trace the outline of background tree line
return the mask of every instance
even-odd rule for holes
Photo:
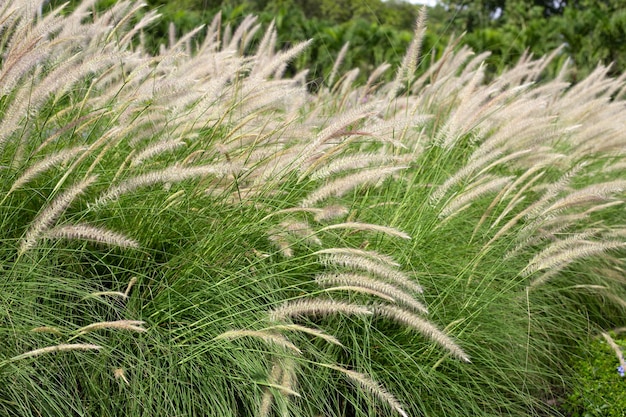
[[[455,30],[468,32],[462,41],[478,51],[489,50],[493,52],[490,62],[498,69],[511,65],[526,49],[534,55],[544,55],[563,45],[563,51],[553,65],[553,69],[559,66],[568,57],[572,59],[576,70],[573,74],[573,81],[588,74],[601,62],[605,64],[614,63],[610,73],[614,75],[623,73],[626,66],[626,3],[622,0],[494,0],[462,1],[446,0],[437,8],[446,10],[439,16]]]
[[[612,63],[611,74],[623,74],[626,64],[626,3],[622,0],[532,0],[440,0],[437,6],[428,9],[428,33],[424,42],[422,68],[426,67],[431,56],[440,54],[451,37],[463,34],[460,43],[468,45],[475,51],[489,50],[493,53],[488,60],[492,74],[514,64],[527,51],[536,56],[547,54],[562,46],[562,50],[548,69],[553,75],[569,57],[575,66],[570,81],[575,81],[591,72],[599,62]],[[316,41],[288,70],[292,73],[308,67],[312,88],[319,87],[327,77],[342,46],[349,41],[350,46],[342,65],[342,69],[361,68],[361,79],[383,62],[398,65],[412,37],[412,29],[420,7],[400,0],[246,0],[147,0],[149,8],[157,8],[163,16],[159,23],[148,30],[148,41],[155,50],[168,39],[169,22],[173,22],[179,35],[200,25],[209,23],[215,14],[221,11],[224,23],[236,24],[246,15],[255,14],[266,27],[273,20],[277,29],[279,46],[288,46],[296,42],[312,38]],[[50,7],[58,6],[64,0],[51,0]],[[109,5],[116,0],[102,0],[102,5]],[[75,4],[81,0],[71,0]]]

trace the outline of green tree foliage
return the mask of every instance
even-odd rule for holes
[[[553,71],[560,66],[566,57],[571,58],[576,68],[573,78],[574,81],[592,71],[600,61],[606,64],[613,63],[611,71],[613,75],[623,72],[626,66],[626,12],[623,8],[623,2],[619,0],[596,1],[592,0],[561,1],[543,0],[528,1],[520,0],[490,0],[472,1],[445,0],[437,7],[443,12],[437,16],[444,21],[450,31],[468,32],[463,41],[477,51],[489,50],[493,52],[489,62],[498,70],[512,65],[526,50],[536,56],[546,55],[562,45],[563,49],[561,58],[556,60],[551,67]]]
[[[239,2],[227,0],[222,2],[207,0],[149,0],[150,6],[156,7],[164,17],[150,31],[148,39],[152,50],[156,52],[161,44],[167,43],[170,21],[174,23],[177,34],[187,33],[194,28],[209,22],[217,12],[222,13],[224,24],[237,25],[248,13],[256,14],[265,28],[273,21],[278,32],[278,47],[286,47],[300,41],[314,39],[313,44],[287,68],[287,73],[291,75],[308,68],[311,88],[315,89],[324,84],[342,47],[349,41],[350,45],[343,62],[343,69],[360,68],[358,80],[365,81],[366,74],[385,62],[397,67],[412,37],[412,31],[419,7],[401,1],[383,2],[359,2],[352,0],[311,2],[302,0],[254,0]],[[428,35],[424,46],[430,50],[436,42],[436,38]],[[390,71],[385,79],[390,79],[393,75]]]
[[[452,36],[464,34],[461,41],[477,52],[490,51],[491,55],[487,60],[492,76],[512,66],[526,53],[541,56],[563,47],[547,69],[553,76],[569,57],[576,68],[570,75],[570,81],[576,81],[590,73],[598,63],[612,64],[610,75],[621,74],[626,67],[626,13],[620,0],[575,0],[567,2],[560,0],[442,0],[428,11],[428,33],[424,47],[424,51],[432,51],[437,55]],[[407,46],[419,8],[402,0],[319,0],[147,0],[150,8],[157,8],[164,17],[147,30],[147,41],[152,51],[157,52],[160,44],[167,44],[170,30],[169,22],[173,22],[178,35],[186,33],[199,26],[208,24],[216,13],[222,12],[224,24],[236,25],[248,14],[258,15],[260,23],[267,25],[274,19],[278,34],[279,46],[288,46],[294,42],[314,39],[313,45],[288,68],[288,73],[293,74],[305,68],[310,69],[309,78],[313,86],[321,84],[329,73],[342,46],[350,40],[350,47],[345,57],[344,68],[358,67],[362,74],[386,62],[395,65],[399,63],[399,57]],[[116,0],[100,0],[101,7],[109,7]],[[51,8],[62,4],[62,0],[51,0],[47,6]],[[69,4],[76,4],[78,0],[71,0]]]
[[[601,61],[607,64],[613,62],[612,73],[615,75],[623,72],[626,67],[626,9],[624,9],[622,1],[614,0],[601,1],[581,0],[574,3],[575,7],[567,7],[562,17],[558,19],[559,28],[567,47],[568,54],[573,58],[577,66],[584,75]]]
[[[368,73],[386,62],[392,67],[397,67],[412,38],[419,7],[400,0],[385,2],[378,0],[359,1],[355,0],[323,0],[319,1],[299,0],[147,0],[150,9],[156,9],[163,17],[145,30],[145,41],[149,50],[156,55],[163,44],[168,45],[172,30],[179,36],[203,25],[208,25],[217,13],[221,13],[224,25],[238,26],[246,15],[255,14],[264,28],[273,21],[278,33],[277,46],[283,49],[297,42],[313,39],[313,43],[287,67],[287,75],[293,75],[307,68],[311,90],[315,90],[326,83],[342,47],[349,41],[350,45],[340,67],[345,70],[359,68],[359,74],[355,81],[365,82]],[[436,50],[440,52],[447,41],[429,32],[424,42],[424,51]],[[99,0],[99,10],[110,6],[116,0]],[[60,6],[63,0],[52,0],[48,5],[49,9]],[[382,78],[389,80],[395,75],[389,70]],[[260,40],[260,36],[249,45],[252,49]],[[69,10],[80,1],[71,0]]]

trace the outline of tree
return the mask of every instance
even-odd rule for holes
[[[573,59],[579,69],[579,77],[591,71],[600,61],[606,64],[614,63],[610,72],[615,75],[622,73],[626,68],[626,14],[621,1],[609,0],[601,2],[586,0],[575,1],[572,7],[567,7],[559,24],[560,31],[568,53]]]
[[[456,33],[468,32],[463,41],[477,51],[489,50],[493,52],[489,60],[496,70],[512,65],[525,50],[536,56],[547,54],[564,44],[563,57],[570,57],[576,66],[573,80],[590,72],[601,62],[608,64],[613,62],[612,74],[622,73],[626,67],[626,13],[623,9],[623,1],[617,0],[596,1],[592,0],[536,0],[532,1],[518,0],[483,0],[477,1],[443,0],[443,5],[439,7],[439,26]],[[555,71],[562,59],[550,68]]]

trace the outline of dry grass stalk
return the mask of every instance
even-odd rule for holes
[[[585,162],[581,162],[572,167],[560,177],[557,181],[549,183],[546,187],[544,192],[541,198],[531,205],[529,206],[520,214],[527,219],[535,219],[545,212],[546,207],[561,193],[568,190],[568,187],[572,180],[574,178],[586,167],[587,163]]]
[[[125,370],[122,368],[115,368],[113,371],[114,378],[117,380],[120,379],[128,386],[130,386],[130,384],[127,378],[126,377]]]
[[[374,251],[345,247],[338,247],[334,248],[321,249],[315,252],[311,255],[351,255],[368,258],[380,263],[386,264],[392,267],[400,267],[401,265],[390,256]]]
[[[273,402],[274,396],[272,389],[279,392],[284,396],[292,396],[300,398],[301,396],[294,388],[296,384],[296,379],[294,371],[294,365],[292,361],[287,358],[283,358],[274,361],[271,372],[266,383],[264,383],[265,387],[263,391],[263,396],[261,402],[259,414],[261,417],[268,416],[270,413]]]
[[[414,35],[397,73],[394,83],[397,89],[400,89],[410,83],[415,76],[419,59],[419,57],[423,41],[426,31],[427,7],[423,5],[420,9],[415,25]]]
[[[290,350],[298,354],[303,353],[300,349],[281,334],[271,332],[266,329],[261,331],[251,330],[233,330],[224,332],[214,338],[214,340],[220,340],[224,339],[229,340],[245,337],[251,337],[260,339],[267,343],[282,347]]]
[[[121,300],[127,300],[129,296],[131,290],[138,278],[133,277],[129,282],[124,292],[116,291],[109,291],[93,292],[89,295],[92,297],[101,297],[105,296],[110,297],[115,297]]]
[[[143,164],[147,160],[162,154],[166,152],[173,151],[179,148],[186,146],[186,143],[181,140],[176,140],[167,139],[154,143],[148,146],[133,156],[130,166],[137,166]]]
[[[53,11],[44,19],[33,23],[34,10],[28,10],[33,5],[24,4],[12,9],[6,4],[2,11],[4,28],[8,28],[9,33],[13,32],[13,37],[3,36],[1,45],[5,53],[3,59],[3,65],[0,71],[0,83],[3,95],[7,95],[16,89],[24,78],[35,71],[36,65],[43,60],[49,59],[52,51],[48,35],[60,29],[63,25],[60,8]]]
[[[119,320],[117,321],[99,322],[88,325],[81,328],[77,330],[77,334],[80,335],[90,332],[104,329],[123,330],[138,332],[142,333],[148,330],[142,327],[145,323],[144,321],[130,320]]]
[[[387,119],[381,118],[372,118],[364,124],[363,129],[368,132],[370,137],[385,145],[380,151],[382,153],[389,153],[391,144],[396,151],[403,150],[407,150],[411,152],[395,156],[397,164],[406,165],[416,160],[422,153],[424,149],[423,143],[415,139],[416,132],[418,137],[423,136],[426,130],[426,123],[434,117],[419,113],[419,110],[406,110],[410,113],[405,114],[399,113],[394,115]],[[415,131],[420,128],[419,134]]]
[[[335,59],[330,75],[328,76],[327,83],[329,87],[332,87],[335,78],[349,48],[351,42],[347,41],[349,42],[345,42]]]
[[[395,299],[379,291],[369,288],[361,286],[342,285],[340,286],[333,286],[325,288],[324,291],[328,292],[337,291],[346,291],[356,293],[361,293],[375,296],[385,301],[393,303],[395,302]]]
[[[405,166],[397,167],[379,167],[371,169],[362,169],[358,172],[335,179],[309,194],[300,204],[304,207],[310,207],[321,201],[330,197],[341,197],[358,186],[373,185],[379,185],[388,177],[397,172],[408,168]]]
[[[417,293],[423,292],[422,288],[408,276],[401,271],[387,265],[375,261],[368,257],[349,254],[334,254],[321,258],[321,262],[326,265],[330,265],[337,266],[364,271],[382,279],[396,283],[410,291]]]
[[[300,149],[298,153],[298,157],[294,160],[290,161],[290,166],[298,170],[302,173],[308,173],[311,163],[329,139],[339,136],[344,132],[348,126],[354,125],[358,122],[367,118],[374,114],[372,105],[364,105],[366,106],[357,107],[342,112],[337,116],[330,120],[327,126],[319,132],[313,140],[305,146]]]
[[[517,239],[519,243],[505,254],[504,259],[507,260],[512,258],[524,250],[534,246],[539,245],[547,240],[554,242],[558,242],[562,241],[559,236],[588,217],[583,213],[569,215],[563,215],[546,220],[543,227],[537,230],[533,233],[526,233],[526,230],[522,229]],[[590,236],[597,233],[600,229],[589,229]],[[555,249],[559,248],[552,242],[551,247]]]
[[[626,370],[626,362],[621,348],[613,339],[608,333],[604,332],[601,333],[603,337],[614,352],[622,369]]]
[[[338,96],[343,98],[342,102],[338,105],[339,109],[345,109],[345,104],[348,99],[350,95],[356,87],[354,83],[360,73],[360,68],[354,68],[347,72],[342,76],[333,90]],[[337,89],[339,91],[337,94]]]
[[[405,325],[416,330],[428,338],[432,340],[447,350],[455,357],[465,362],[470,362],[469,356],[447,335],[440,330],[434,325],[409,311],[394,306],[378,304],[371,307],[375,314],[392,320]]]
[[[346,207],[339,205],[332,205],[321,208],[313,207],[295,207],[279,210],[271,213],[261,219],[260,223],[276,215],[292,213],[310,213],[314,215],[314,221],[319,222],[329,220],[346,215],[349,211]]]
[[[528,286],[528,290],[531,290],[540,286],[551,280],[557,276],[561,273],[561,269],[556,268],[547,271],[538,276],[531,281]]]
[[[398,302],[405,305],[413,310],[425,314],[429,313],[427,308],[410,294],[395,286],[390,284],[373,279],[369,277],[357,274],[347,274],[324,274],[316,276],[316,282],[323,287],[327,287],[330,285],[341,285],[337,287],[328,288],[330,290],[344,289],[353,291],[366,290],[370,290],[372,294],[394,303]]]
[[[324,364],[323,366],[339,371],[348,377],[348,379],[354,383],[359,387],[363,389],[390,406],[395,411],[403,417],[408,417],[408,414],[404,410],[398,400],[382,386],[365,374],[350,370],[336,365]]]
[[[93,242],[105,244],[111,246],[116,246],[122,248],[139,248],[139,243],[132,239],[128,238],[121,234],[97,227],[81,224],[75,225],[67,225],[57,226],[49,230],[41,236],[45,239],[52,239],[85,240]]]
[[[503,236],[514,227],[524,218],[534,220],[524,225],[524,233],[519,233],[523,236],[527,236],[535,232],[538,227],[545,221],[545,217],[540,216],[547,206],[561,191],[565,189],[569,183],[584,167],[584,162],[576,165],[567,172],[557,181],[549,184],[546,188],[541,198],[529,205],[518,213],[502,227],[496,233],[484,247],[487,248],[498,239]],[[518,204],[522,198],[521,194],[522,190],[518,194],[519,198],[514,198],[515,203],[509,203],[509,207],[513,204]],[[534,182],[541,176],[539,174],[530,181]],[[523,187],[524,192],[529,187]],[[500,216],[496,222],[500,222]]]
[[[270,320],[275,321],[282,321],[288,318],[293,318],[307,316],[323,316],[333,314],[362,315],[371,315],[372,311],[367,307],[350,303],[319,299],[304,299],[285,303],[282,305],[271,310],[269,313]]]
[[[292,395],[298,397],[302,397],[299,393],[295,391],[297,384],[297,378],[295,370],[295,361],[291,358],[283,358],[281,364],[283,369],[282,376],[280,380],[280,386],[284,395]]]
[[[8,362],[13,362],[24,359],[38,356],[49,353],[57,352],[74,351],[78,350],[80,351],[99,350],[103,347],[97,345],[91,344],[61,344],[59,345],[51,346],[30,351],[10,358],[5,361]]]
[[[268,78],[280,71],[283,66],[294,58],[307,48],[312,43],[312,39],[307,41],[298,43],[288,50],[277,53],[270,61],[261,66],[257,65],[250,74],[250,78],[259,80]]]
[[[197,166],[191,167],[173,166],[157,171],[149,172],[124,181],[117,185],[112,187],[96,200],[95,205],[100,206],[116,200],[123,195],[134,191],[139,188],[146,187],[161,183],[175,183],[184,181],[190,179],[200,178],[213,175],[221,176],[231,174],[239,170],[237,167],[230,164],[212,164],[214,165]]]
[[[505,186],[492,201],[482,215],[480,219],[477,223],[472,234],[472,241],[488,217],[491,216],[496,207],[502,203],[510,193],[527,180],[527,177],[535,171],[529,170],[520,176],[514,181]],[[507,205],[494,222],[489,229],[491,229],[518,204],[526,198],[521,195],[525,189],[525,187],[530,185],[526,183],[520,189],[513,198],[509,201]],[[535,168],[540,169],[540,167],[536,167]]]
[[[3,149],[10,138],[24,123],[25,114],[37,113],[53,94],[63,94],[74,84],[87,77],[90,73],[102,70],[116,61],[123,60],[123,54],[116,55],[105,53],[96,57],[88,56],[84,62],[78,62],[78,57],[69,58],[48,74],[32,88],[22,88],[18,89],[14,99],[5,110],[5,116],[1,121],[2,128],[0,132],[0,149]],[[21,135],[22,139],[30,135]],[[19,146],[24,146],[23,141]],[[16,156],[20,156],[19,152]]]
[[[434,192],[430,195],[429,199],[432,204],[438,203],[443,198],[450,188],[457,184],[474,172],[477,169],[483,166],[498,156],[501,152],[496,151],[475,159],[474,159],[456,172],[447,178],[445,182],[436,188]]]
[[[91,176],[84,180],[77,183],[64,192],[59,195],[50,202],[39,214],[32,222],[28,230],[24,236],[20,245],[20,254],[25,252],[32,248],[36,245],[38,240],[42,238],[44,234],[63,213],[67,208],[79,195],[83,194],[86,189],[96,181],[97,176]]]
[[[593,206],[585,211],[583,214],[586,215],[596,212],[605,210],[606,209],[624,204],[626,202],[622,200],[614,200],[616,201],[611,201],[606,203]]]
[[[514,161],[522,158],[528,155],[531,155],[540,151],[535,147],[531,148],[527,148],[515,151],[504,155],[492,162],[488,166],[480,167],[480,171],[473,175],[473,179],[479,178],[480,176],[485,174],[489,171],[499,166],[510,165]]]
[[[343,346],[339,340],[335,337],[324,332],[318,329],[313,328],[296,324],[286,324],[282,325],[275,325],[267,328],[264,330],[279,330],[296,331],[308,334],[316,337],[326,341],[326,342],[340,346]]]
[[[292,220],[287,220],[280,223],[280,228],[286,232],[299,238],[303,240],[308,243],[320,246],[322,245],[322,241],[317,237],[315,232],[310,226],[307,222]]]
[[[260,56],[272,56],[275,51],[275,43],[277,34],[275,30],[275,26],[276,24],[275,19],[272,19],[261,40],[257,49],[257,54]],[[217,27],[220,25],[217,22],[212,30],[217,32]],[[221,11],[219,16],[221,20]]]
[[[127,296],[122,292],[116,291],[102,291],[98,292],[93,292],[89,294],[90,295],[84,298],[93,297],[114,297],[118,298],[122,300],[126,300]]]
[[[481,104],[486,101],[489,94],[486,89],[476,89],[476,85],[481,84],[484,73],[482,65],[478,70],[474,71],[466,84],[457,96],[460,101],[455,107],[445,123],[437,133],[435,143],[444,149],[449,150],[453,148],[463,136],[468,135],[476,136],[476,142],[481,140],[484,134],[484,130],[480,128],[480,122],[487,108],[481,108]]]
[[[75,147],[73,148],[65,149],[55,153],[46,155],[44,159],[33,164],[26,169],[22,174],[13,184],[7,193],[10,194],[17,189],[21,187],[25,184],[31,181],[41,174],[52,168],[56,167],[60,164],[66,162],[82,152],[84,152],[89,148],[85,147]]]
[[[533,149],[523,149],[508,153],[500,149],[490,149],[484,152],[484,148],[488,146],[485,141],[472,155],[468,163],[454,174],[449,177],[442,185],[438,187],[430,197],[430,201],[434,203],[439,202],[450,188],[459,183],[464,179],[477,182],[481,176],[494,168],[511,162],[533,152]]]
[[[321,167],[310,174],[310,179],[315,180],[323,179],[331,177],[343,172],[353,170],[361,170],[368,167],[375,166],[384,166],[393,163],[408,163],[407,159],[403,157],[399,157],[382,153],[356,153],[358,154],[343,156],[329,161]]]
[[[39,326],[41,327],[36,327],[30,330],[31,332],[40,333],[46,333],[53,334],[58,336],[62,336],[63,335],[61,331],[56,327],[50,326]]]
[[[314,208],[294,207],[278,210],[271,213],[262,218],[259,222],[263,222],[274,216],[283,214],[296,213],[318,213],[321,209]]]
[[[536,264],[550,257],[551,256],[568,248],[574,247],[578,245],[587,243],[589,238],[597,235],[599,231],[596,229],[591,229],[576,233],[575,233],[563,239],[558,240],[552,243],[546,248],[532,258],[528,263],[528,265]]]
[[[269,416],[271,408],[273,401],[273,394],[269,388],[265,388],[263,391],[263,394],[259,412],[260,417],[264,417]],[[277,383],[281,377],[283,372],[282,366],[278,363],[274,363],[272,366],[272,369],[268,379],[268,384],[273,385]]]
[[[326,226],[319,230],[318,233],[325,231],[339,229],[349,229],[361,231],[368,231],[372,232],[383,233],[393,237],[398,237],[404,239],[411,239],[409,235],[403,232],[391,227],[374,224],[357,222],[345,222],[343,223],[339,223]]]
[[[510,192],[516,188],[518,184],[525,183],[510,200],[506,207],[502,211],[495,221],[491,224],[490,229],[492,229],[498,225],[517,205],[525,199],[523,195],[532,185],[542,177],[545,173],[541,166],[534,166],[519,177],[508,188],[502,197],[503,201]],[[536,171],[540,171],[531,178],[527,180],[528,176],[535,174]]]
[[[391,68],[391,65],[387,63],[383,63],[371,72],[363,88],[361,89],[362,93],[359,102],[363,102],[367,97],[368,95],[373,93],[376,89],[376,82],[385,72]]]
[[[129,282],[124,293],[125,296],[128,297],[130,293],[130,292],[137,281],[137,277],[133,277]]]
[[[273,402],[273,395],[270,389],[266,388],[263,391],[260,407],[259,405],[259,417],[266,417],[270,415],[271,409]]]
[[[574,191],[562,198],[556,201],[544,210],[543,214],[550,212],[557,212],[577,206],[596,202],[603,201],[615,194],[624,192],[626,189],[626,180],[616,180],[609,182],[595,184],[579,190]]]
[[[344,216],[348,214],[348,210],[345,206],[336,204],[334,205],[330,205],[322,208],[315,212],[314,219],[317,222],[321,222],[334,219],[340,217]]]
[[[439,216],[442,219],[447,219],[457,214],[469,205],[473,201],[481,197],[486,194],[499,190],[503,187],[511,182],[514,176],[490,178],[486,176],[477,184],[472,184],[471,188],[456,197],[446,204]]]
[[[527,265],[522,272],[523,275],[528,276],[538,271],[545,270],[561,270],[566,266],[579,259],[597,255],[608,251],[626,247],[626,242],[620,241],[587,241],[583,240],[581,241],[573,242],[571,246],[555,252],[550,251],[548,255],[544,256],[539,256],[534,262]]]
[[[288,396],[292,396],[300,398],[301,396],[298,392],[290,388],[289,386],[282,384],[265,383],[264,385],[270,388],[273,388],[279,390],[283,395]],[[283,372],[282,376],[285,377],[285,375]]]
[[[287,239],[283,231],[275,230],[269,232],[271,233],[268,238],[271,243],[275,246],[284,257],[289,258],[293,256],[293,251],[291,242]]]

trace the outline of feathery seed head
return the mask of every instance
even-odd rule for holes
[[[33,350],[10,358],[5,362],[13,362],[24,359],[38,356],[49,353],[71,351],[80,351],[99,350],[103,347],[97,345],[91,344],[62,344],[58,345],[42,348]]]
[[[77,330],[77,334],[81,335],[90,332],[104,329],[123,330],[127,330],[137,332],[145,332],[148,330],[142,327],[145,323],[144,321],[130,320],[119,320],[117,321],[99,322],[88,325],[81,328]]]
[[[23,253],[34,247],[38,241],[50,227],[65,211],[69,205],[91,185],[97,180],[97,176],[91,176],[86,179],[77,183],[64,192],[55,197],[46,207],[42,209],[37,217],[33,221],[30,227],[22,240],[20,247],[20,253]]]
[[[440,330],[433,324],[409,311],[394,306],[382,304],[372,306],[373,312],[377,315],[387,318],[407,326],[416,330],[428,338],[432,340],[447,350],[455,357],[465,362],[470,362],[469,356],[447,335]]]
[[[270,320],[275,321],[282,321],[289,318],[296,318],[302,316],[323,316],[331,314],[366,315],[371,315],[372,313],[367,307],[344,302],[340,302],[331,300],[317,299],[305,299],[285,303],[281,306],[275,308],[270,311]]]

